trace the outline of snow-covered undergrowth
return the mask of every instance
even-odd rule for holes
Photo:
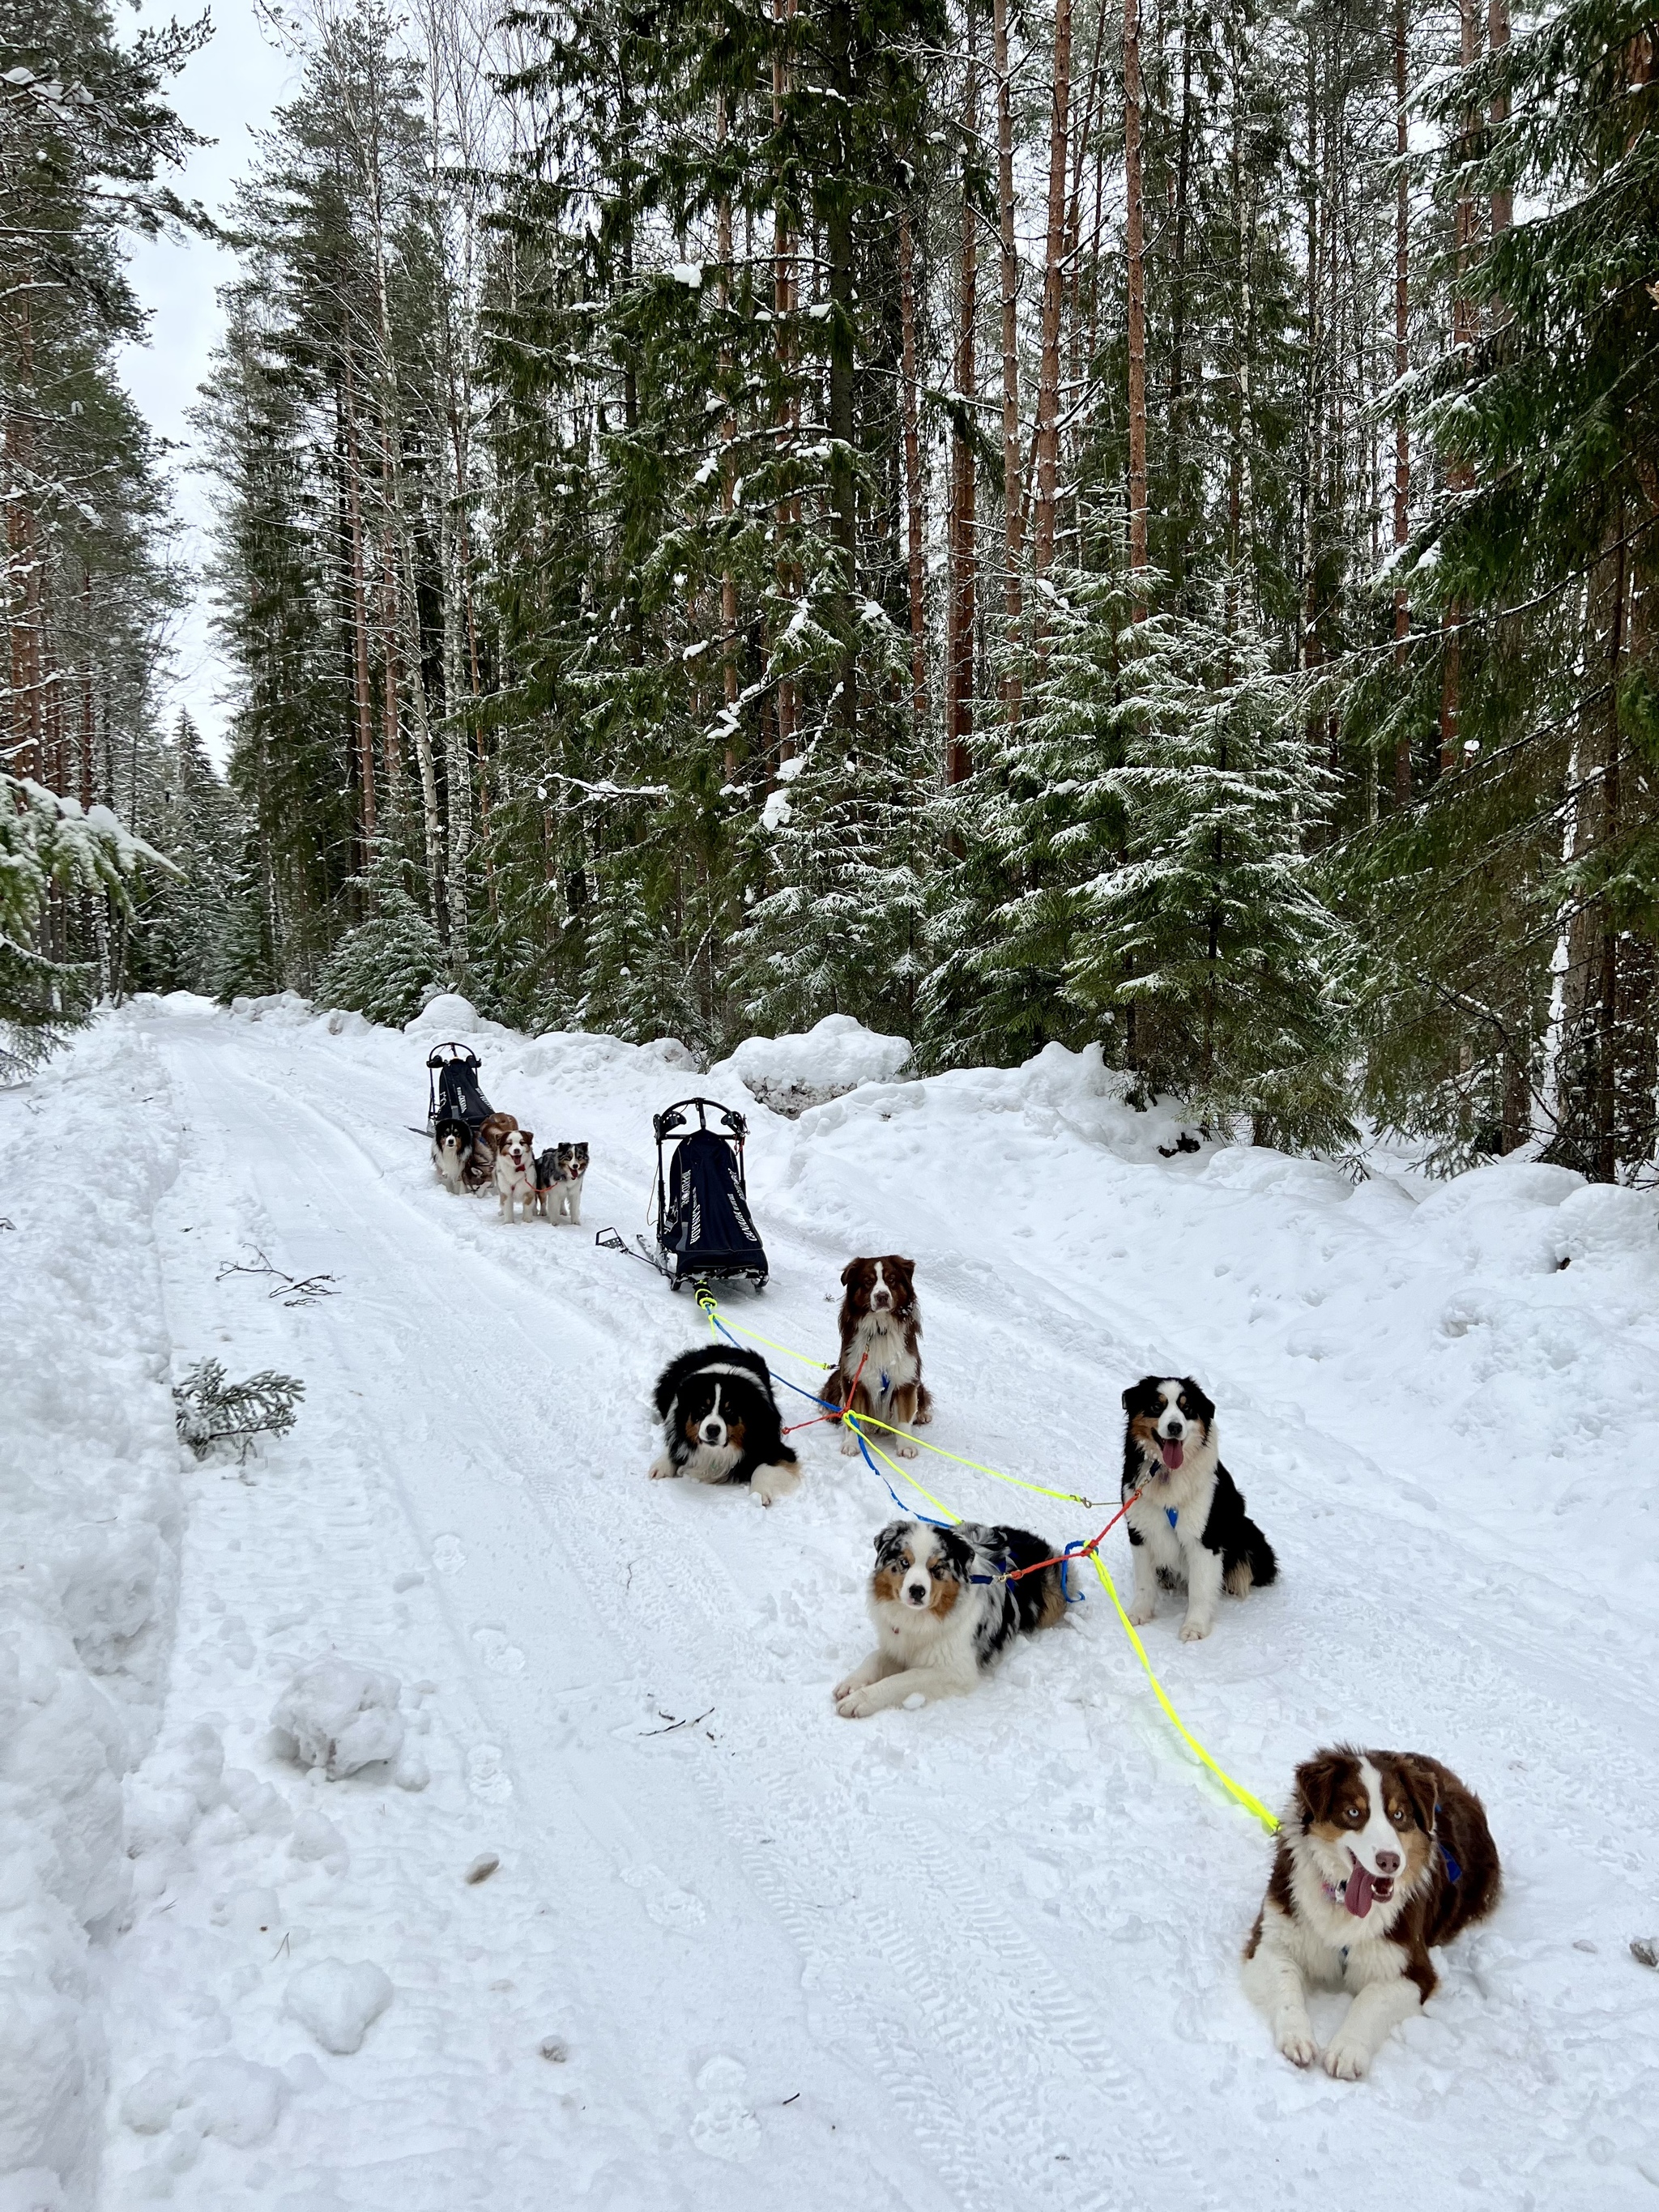
[[[27,2206],[85,2203],[95,2169],[106,2074],[96,1945],[118,1926],[130,1903],[121,1786],[158,1728],[176,1596],[179,1480],[166,1331],[153,1236],[153,1210],[177,1170],[178,1145],[163,1070],[129,1024],[100,1026],[25,1088],[0,1094],[0,2201]]]
[[[1516,1160],[1438,1185],[1380,1157],[1368,1181],[1246,1146],[1178,1152],[1173,1113],[1134,1114],[1097,1055],[1051,1048],[1025,1067],[894,1082],[890,1067],[793,1119],[756,1105],[747,1162],[773,1283],[726,1306],[779,1343],[827,1358],[845,1256],[900,1248],[917,1258],[939,1445],[1066,1493],[1114,1498],[1123,1385],[1146,1370],[1194,1371],[1220,1402],[1224,1455],[1281,1558],[1283,1578],[1182,1646],[1171,1607],[1145,1635],[1185,1721],[1248,1788],[1278,1801],[1299,1757],[1337,1737],[1437,1753],[1483,1794],[1507,1869],[1501,1911],[1443,1958],[1443,1986],[1358,2088],[1289,2069],[1238,1992],[1236,1960],[1267,1874],[1264,1838],[1182,1751],[1098,1598],[1012,1658],[971,1699],[854,1724],[834,1719],[828,1687],[866,1648],[862,1582],[889,1498],[823,1428],[802,1431],[804,1488],[767,1514],[738,1496],[646,1482],[651,1376],[703,1324],[642,1262],[594,1249],[593,1228],[645,1229],[654,1112],[692,1086],[748,1107],[722,1069],[690,1082],[684,1048],[570,1035],[526,1040],[441,1001],[404,1036],[286,999],[223,1012],[176,998],[102,1024],[52,1078],[124,1129],[144,1067],[166,1071],[183,1151],[156,1224],[174,1353],[305,1376],[300,1425],[246,1472],[167,1461],[190,1498],[166,1724],[130,1790],[131,1928],[107,1941],[111,2066],[101,2212],[153,2201],[307,2212],[771,2211],[1267,2210],[1294,2201],[1605,2212],[1659,2190],[1659,1979],[1626,1949],[1659,1925],[1655,1723],[1656,1200]],[[477,1046],[486,1093],[549,1140],[592,1143],[584,1229],[520,1224],[439,1189],[420,1139],[428,1042],[456,1034]],[[1090,1534],[1105,1510],[1002,1487],[957,1464],[916,1469],[954,1507],[1061,1538]],[[289,1275],[332,1274],[338,1295],[297,1311],[218,1267],[256,1243]]]

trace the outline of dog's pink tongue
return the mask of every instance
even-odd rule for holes
[[[1183,1444],[1179,1441],[1170,1439],[1159,1439],[1159,1448],[1165,1468],[1170,1471],[1178,1470],[1183,1463],[1184,1451]]]
[[[1370,1908],[1375,1884],[1370,1872],[1357,1861],[1344,1892],[1344,1903],[1348,1912],[1355,1917],[1364,1917]]]

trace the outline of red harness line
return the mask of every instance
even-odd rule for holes
[[[788,1425],[782,1429],[781,1434],[787,1436],[805,1427],[825,1421],[840,1419],[849,1411],[868,1357],[867,1349],[861,1358],[848,1390],[846,1403],[838,1412],[825,1412],[800,1423]]]
[[[1012,1583],[1053,1565],[1085,1559],[1093,1557],[1104,1537],[1124,1516],[1140,1494],[1138,1488],[1133,1496],[1126,1501],[1097,1534],[1077,1550],[1062,1553],[1017,1570],[998,1578],[1006,1583]]]

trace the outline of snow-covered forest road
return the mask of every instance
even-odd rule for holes
[[[805,1431],[803,1491],[766,1513],[739,1495],[647,1483],[650,1380],[702,1324],[645,1267],[594,1249],[596,1225],[641,1226],[653,1108],[722,1080],[602,1038],[482,1036],[485,1089],[538,1135],[592,1142],[584,1228],[499,1224],[493,1202],[450,1200],[419,1141],[425,1042],[276,1005],[253,1020],[179,997],[116,1017],[35,1086],[94,1146],[86,1203],[120,1166],[124,1115],[177,1131],[177,1170],[155,1201],[155,1276],[175,1376],[202,1355],[304,1377],[298,1427],[248,1464],[188,1469],[177,1634],[155,1745],[127,1791],[134,1900],[93,1954],[111,2083],[100,2203],[313,2212],[673,2212],[673,2207],[1242,2212],[1306,2203],[1381,2212],[1409,2203],[1561,2212],[1659,2201],[1659,1982],[1626,1948],[1659,1923],[1653,1199],[1516,1163],[1437,1186],[1383,1172],[1367,1182],[1249,1148],[1161,1160],[1176,1123],[1120,1108],[1086,1057],[862,1090],[791,1123],[755,1110],[750,1189],[775,1274],[763,1300],[731,1291],[732,1317],[827,1358],[841,1264],[854,1250],[915,1255],[940,1445],[1097,1500],[1115,1498],[1121,1387],[1147,1369],[1194,1371],[1219,1402],[1224,1456],[1279,1553],[1283,1577],[1188,1647],[1169,1608],[1146,1633],[1151,1659],[1189,1727],[1245,1785],[1278,1803],[1297,1759],[1334,1738],[1435,1753],[1484,1795],[1507,1872],[1500,1913],[1442,1958],[1443,1989],[1355,2087],[1292,2071],[1237,1990],[1237,1956],[1265,1882],[1269,1844],[1181,1749],[1099,1591],[967,1701],[844,1724],[828,1689],[866,1645],[861,1585],[889,1498],[822,1427]],[[396,1674],[410,1733],[399,1787],[382,1766],[332,1784],[271,1755],[270,1710],[298,1668],[331,1650]],[[380,1966],[395,1994],[355,2056],[329,2056],[283,2006],[295,1972],[325,1958]],[[962,1510],[1078,1537],[1103,1520],[931,1462],[922,1480]],[[331,1275],[332,1295],[288,1307],[258,1274],[218,1275],[257,1249],[290,1276]],[[39,1118],[5,1097],[0,1137],[50,1179]]]

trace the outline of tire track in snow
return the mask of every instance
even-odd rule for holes
[[[1129,2068],[1113,2053],[1088,2002],[957,1855],[914,1820],[832,1820],[827,1790],[803,1808],[796,1778],[815,1772],[826,1733],[837,1729],[823,1684],[809,1716],[789,1696],[775,1656],[756,1637],[722,1565],[631,1468],[625,1468],[629,1549],[647,1551],[650,1571],[618,1583],[613,1492],[599,1511],[588,1492],[541,1472],[516,1474],[557,1527],[559,1548],[600,1623],[642,1680],[660,1680],[665,1658],[674,1678],[737,1706],[726,1757],[697,1760],[693,1777],[717,1826],[738,1849],[751,1883],[794,1940],[807,1985],[836,1992],[840,2044],[873,2069],[908,2120],[929,2169],[945,2181],[964,2212],[1000,2212],[1012,2200],[1088,2212],[1155,2191],[1161,2212],[1209,2212],[1218,2202],[1188,2160],[1149,2148],[1132,2119],[1140,2092]],[[365,1222],[370,1188],[431,1237],[432,1216],[386,1185],[374,1157],[331,1110],[307,1097],[295,1103],[374,1172],[357,1190],[337,1181],[337,1204]],[[574,1318],[545,1289],[489,1255],[466,1250],[466,1273],[495,1276],[498,1304],[544,1305],[566,1330]],[[483,1419],[494,1459],[509,1466],[525,1441],[489,1407]],[[644,1313],[663,1338],[648,1366],[674,1348],[662,1322],[695,1326],[695,1316],[652,1302]],[[609,1364],[610,1343],[584,1316],[574,1328]],[[614,1450],[618,1431],[595,1408],[594,1446]],[[787,1543],[788,1505],[768,1516],[767,1536]],[[1109,2142],[1088,2119],[1105,2107],[1115,2118]],[[703,1501],[753,1515],[746,1501]]]

